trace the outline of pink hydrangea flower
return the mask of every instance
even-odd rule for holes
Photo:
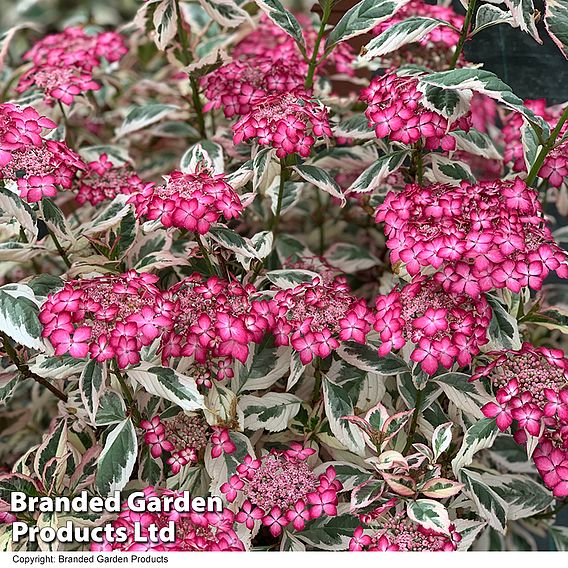
[[[165,184],[157,186],[150,184],[138,187],[138,191],[132,189],[129,203],[133,203],[138,216],[153,220],[158,219],[166,227],[177,227],[205,235],[209,230],[212,224],[223,218],[227,220],[238,217],[243,209],[239,196],[229,184],[225,182],[223,174],[215,175],[205,168],[201,168],[194,173],[185,174],[180,171],[174,171],[168,177]]]
[[[66,105],[71,105],[77,95],[99,89],[100,85],[93,79],[93,70],[102,65],[103,59],[113,63],[120,60],[127,51],[124,41],[117,32],[104,32],[96,34],[88,34],[81,27],[69,27],[60,33],[48,35],[38,42],[24,55],[24,59],[33,62],[33,66],[20,79],[16,90],[21,93],[33,87],[38,88],[44,92],[46,101],[50,104],[57,100]]]
[[[304,448],[297,442],[291,450],[279,451],[274,450],[256,460],[248,456],[243,463],[238,466],[236,473],[220,489],[231,503],[241,496],[245,499],[236,517],[237,522],[244,523],[250,530],[259,519],[266,526],[274,537],[278,537],[286,526],[291,525],[297,531],[303,530],[308,522],[322,515],[334,516],[337,514],[338,492],[342,489],[342,485],[336,478],[335,469],[330,465],[324,473],[317,477],[309,467],[305,460],[314,452],[311,448]]]
[[[492,315],[490,307],[483,296],[475,299],[463,294],[446,293],[436,280],[423,276],[414,277],[413,282],[376,298],[376,312],[374,328],[380,335],[382,343],[379,349],[379,355],[384,356],[393,350],[398,350],[411,341],[415,346],[411,354],[411,360],[420,363],[422,369],[429,374],[434,374],[440,365],[448,370],[457,361],[461,367],[469,365],[473,357],[480,352],[480,347],[488,342],[487,331]]]
[[[120,369],[139,362],[141,348],[150,344],[155,338],[172,325],[171,312],[174,304],[166,300],[155,285],[158,277],[147,273],[139,274],[132,270],[122,275],[97,277],[92,279],[83,279],[67,282],[62,290],[49,295],[40,311],[39,318],[43,326],[42,335],[50,340],[58,356],[67,353],[80,359],[89,355],[100,362],[116,357]]]
[[[464,181],[458,187],[436,184],[423,187],[415,184],[407,185],[401,193],[389,192],[375,214],[377,222],[384,222],[392,263],[403,262],[409,274],[413,276],[430,267],[440,271],[434,276],[449,293],[464,293],[473,297],[496,288],[506,288],[518,293],[522,287],[541,288],[544,280],[553,269],[560,277],[568,277],[568,256],[555,242],[546,224],[536,190],[528,187],[520,178],[505,181],[481,182],[474,185]]]
[[[469,130],[469,117],[465,116],[449,125],[447,119],[438,113],[423,106],[421,102],[422,94],[418,89],[418,79],[415,75],[409,76],[403,76],[394,71],[390,71],[385,74],[372,80],[370,86],[362,90],[360,99],[369,106],[365,112],[370,126],[374,127],[377,138],[388,138],[394,142],[399,142],[406,145],[411,145],[421,141],[427,150],[435,150],[439,148],[448,151],[456,149],[456,141],[448,130],[458,128]]]
[[[258,102],[251,111],[238,120],[233,126],[234,135],[233,140],[235,144],[255,138],[260,145],[269,145],[275,148],[277,156],[282,158],[287,155],[297,153],[304,157],[308,157],[317,137],[330,137],[332,133],[328,121],[327,111],[325,107],[315,101],[298,97],[292,94],[281,94],[269,95]]]
[[[532,456],[545,484],[559,497],[568,496],[568,392],[567,386],[568,374],[568,361],[560,350],[537,347],[524,343],[519,351],[512,350],[490,353],[493,359],[488,365],[478,367],[472,378],[488,377],[494,386],[496,401],[489,402],[482,407],[483,414],[489,418],[495,418],[498,428],[503,432],[515,423],[516,427],[514,438],[518,443],[525,444],[528,436],[540,438],[537,448]]]
[[[222,513],[201,513],[173,510],[169,512],[146,513],[135,513],[129,510],[125,502],[121,512],[116,520],[112,522],[113,527],[124,527],[127,532],[127,540],[123,542],[111,542],[105,539],[104,543],[91,543],[91,550],[108,552],[113,551],[149,551],[172,552],[179,551],[183,552],[196,551],[244,551],[245,547],[235,530],[235,515],[228,509],[224,509]],[[154,541],[150,540],[149,526],[153,525],[160,529],[167,526],[172,520],[175,524],[175,542]],[[151,498],[166,498],[171,499],[182,495],[183,493],[151,486],[144,489],[147,502]],[[139,532],[148,541],[144,543],[134,541],[135,523],[137,523]]]

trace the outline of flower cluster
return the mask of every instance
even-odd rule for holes
[[[410,76],[403,76],[394,71],[390,71],[379,77],[375,77],[369,86],[361,91],[360,99],[368,105],[365,112],[370,126],[374,128],[377,138],[385,138],[408,145],[414,144],[420,141],[427,150],[435,150],[439,148],[449,151],[456,149],[456,139],[447,131],[457,128],[468,131],[470,122],[467,115],[449,125],[447,119],[435,111],[427,109],[421,102],[423,95],[418,88],[419,80],[416,75]]]
[[[80,178],[75,181],[73,188],[77,193],[76,199],[79,204],[89,203],[94,206],[104,201],[111,201],[116,195],[142,192],[146,185],[136,174],[129,164],[114,165],[104,152],[96,161],[88,162],[86,170]]]
[[[132,193],[129,202],[134,204],[137,215],[152,220],[159,219],[164,227],[177,227],[205,235],[209,230],[212,224],[216,222],[222,217],[229,219],[238,217],[243,208],[239,197],[232,187],[225,181],[223,174],[215,175],[205,168],[200,168],[194,173],[184,173],[180,171],[174,171],[167,178],[165,184],[159,185],[147,184],[138,192]]]
[[[48,296],[40,311],[39,318],[43,326],[42,336],[48,338],[54,348],[57,356],[68,354],[76,358],[85,358],[89,353],[92,359],[102,362],[116,357],[119,368],[139,363],[141,348],[150,344],[167,329],[171,328],[173,303],[166,299],[155,285],[159,277],[146,273],[139,274],[132,270],[123,274],[68,281],[61,290]]]
[[[389,192],[376,214],[377,222],[384,221],[392,263],[404,262],[409,275],[416,275],[425,267],[443,268],[434,277],[449,292],[459,294],[463,293],[475,297],[494,288],[507,288],[516,293],[524,286],[539,290],[550,271],[554,270],[562,277],[568,277],[567,255],[555,242],[545,222],[537,192],[518,179],[506,181],[482,182],[475,184],[463,182],[457,187],[435,184],[424,187],[412,183],[399,193]]]
[[[274,450],[257,460],[248,455],[227,482],[221,486],[221,491],[232,504],[240,495],[245,499],[236,515],[236,521],[245,525],[251,531],[258,519],[269,529],[271,534],[276,537],[280,535],[283,528],[290,524],[298,531],[303,530],[307,522],[323,515],[332,516],[337,515],[338,493],[343,486],[336,478],[334,466],[330,466],[317,478],[306,462],[307,458],[316,451],[294,443],[289,450],[281,451]]]
[[[512,113],[505,117],[502,133],[505,145],[504,156],[505,162],[512,164],[513,171],[520,172],[526,171],[526,166],[522,141],[522,128],[524,121],[523,116],[519,113]],[[564,141],[550,151],[546,156],[538,174],[540,178],[547,180],[552,187],[560,187],[568,174],[568,142]],[[544,119],[553,129],[556,125],[564,109],[557,107],[546,107],[546,99],[525,100],[525,106]],[[557,140],[561,140],[568,130],[568,124],[564,124],[559,133]]]
[[[449,527],[449,535],[429,529],[427,529],[411,520],[403,512],[386,517],[381,521],[380,528],[374,528],[365,532],[362,526],[357,527],[349,544],[349,551],[402,551],[406,552],[441,551],[455,551],[462,538],[453,525]]]
[[[234,515],[230,510],[226,509],[221,513],[180,512],[175,509],[169,512],[151,512],[137,513],[132,511],[124,504],[123,509],[116,520],[112,524],[113,528],[122,527],[126,529],[128,537],[125,542],[111,542],[107,540],[101,544],[91,544],[91,550],[108,552],[113,551],[159,551],[163,552],[192,551],[244,551],[245,547],[234,529]],[[168,526],[171,521],[175,523],[175,542],[151,541],[148,527],[154,525],[158,530]],[[182,496],[182,492],[177,492],[167,489],[149,486],[144,489],[146,500],[165,497],[171,499]],[[135,534],[135,524],[139,526],[139,535],[148,541],[139,543],[134,540]]]
[[[163,335],[161,348],[163,360],[167,362],[172,357],[193,357],[197,364],[207,364],[207,380],[211,375],[211,370],[216,367],[216,378],[220,380],[234,376],[231,366],[234,359],[245,362],[249,353],[249,343],[260,343],[265,333],[273,324],[272,307],[268,302],[254,299],[255,287],[251,285],[243,286],[235,281],[222,280],[213,276],[205,280],[198,273],[171,287],[166,295],[174,304],[172,317],[175,325]],[[202,375],[200,383],[210,387],[210,382],[204,381]]]
[[[428,3],[423,0],[411,0],[399,9],[394,16],[376,26],[373,30],[374,35],[379,35],[394,25],[412,17],[422,17],[435,18],[451,25],[442,24],[424,36],[417,42],[402,47],[388,57],[390,64],[399,64],[403,63],[428,66],[429,68],[442,70],[446,69],[451,61],[460,37],[459,31],[464,25],[464,16],[456,13],[452,7]],[[463,55],[460,54],[459,61],[463,64]]]
[[[32,62],[34,66],[21,77],[17,88],[17,92],[23,92],[34,86],[44,91],[47,102],[58,100],[67,105],[71,105],[76,96],[87,91],[97,90],[101,87],[93,78],[93,70],[102,65],[103,59],[111,63],[120,60],[127,51],[124,41],[117,32],[104,32],[90,35],[81,27],[69,27],[60,33],[49,35],[35,44],[33,48],[24,55],[24,59]]]
[[[84,164],[78,155],[67,147],[65,143],[44,138],[43,133],[44,129],[52,129],[57,126],[53,121],[40,115],[31,107],[22,108],[10,103],[0,104],[0,179],[16,181],[21,198],[31,203],[39,201],[44,197],[52,197],[56,195],[58,186],[66,189],[70,189],[77,171],[84,168]]]
[[[259,145],[269,145],[276,148],[277,157],[282,158],[290,154],[297,153],[304,157],[308,157],[317,137],[332,135],[328,120],[327,110],[324,106],[312,100],[301,98],[288,93],[267,96],[257,103],[252,111],[240,118],[233,126],[234,135],[233,140],[235,145],[255,137]]]
[[[274,297],[276,307],[275,320],[273,331],[276,345],[290,345],[298,353],[303,364],[308,364],[316,357],[326,358],[340,346],[340,341],[354,341],[364,345],[367,333],[371,330],[371,313],[364,300],[355,298],[351,293],[344,278],[338,277],[333,280],[326,282],[316,278],[311,282],[300,284],[292,288],[278,291]]]
[[[535,464],[545,483],[557,497],[568,497],[568,361],[561,350],[537,347],[524,343],[520,350],[489,354],[495,357],[488,365],[477,368],[472,380],[482,377],[489,378],[495,389],[496,401],[488,403],[481,409],[485,416],[496,419],[496,424],[501,431],[505,431],[516,421],[517,429],[514,436],[518,443],[524,444],[529,436],[541,438],[533,457]]]
[[[434,374],[440,365],[448,370],[457,361],[460,366],[467,366],[480,351],[480,347],[488,343],[487,330],[492,317],[491,309],[483,296],[476,299],[463,294],[456,294],[445,292],[440,283],[434,279],[419,275],[411,283],[376,298],[376,316],[374,328],[380,335],[382,343],[379,349],[379,355],[384,356],[393,350],[401,349],[408,341],[415,345],[410,358],[420,364],[425,373]]]
[[[170,419],[162,421],[159,416],[155,416],[150,420],[144,420],[139,424],[144,431],[144,440],[150,447],[150,453],[155,458],[159,458],[164,451],[171,454],[167,461],[173,474],[177,474],[185,465],[198,461],[199,456],[208,443],[210,431],[208,424],[199,415],[189,415],[183,412]]]
[[[202,80],[205,95],[210,101],[204,107],[204,111],[222,108],[226,117],[230,118],[236,115],[243,115],[251,112],[264,99],[271,94],[282,93],[289,93],[300,96],[305,96],[303,86],[305,75],[304,71],[297,61],[281,58],[275,59],[260,56],[243,60],[236,60],[212,72]]]

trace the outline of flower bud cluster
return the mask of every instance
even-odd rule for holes
[[[123,527],[127,530],[127,539],[123,542],[111,542],[107,540],[101,544],[91,544],[91,550],[108,552],[117,550],[134,552],[141,551],[169,552],[212,551],[245,551],[244,545],[235,531],[235,515],[228,509],[224,509],[222,513],[210,512],[201,513],[193,512],[180,512],[176,510],[155,512],[146,511],[142,513],[131,511],[125,503],[121,512],[116,520],[111,523],[114,528]],[[183,492],[178,492],[167,489],[150,486],[143,489],[147,502],[166,497],[171,500],[183,496]],[[165,542],[152,540],[149,527],[156,527],[159,536],[161,528],[168,527],[171,522],[175,523],[175,540]]]
[[[252,111],[241,117],[233,126],[234,138],[235,145],[253,138],[261,145],[269,145],[276,149],[276,154],[279,158],[283,158],[287,155],[297,153],[304,157],[309,156],[311,149],[315,142],[317,137],[328,137],[332,135],[328,120],[327,108],[315,101],[299,97],[289,93],[266,96],[256,104]]]
[[[76,199],[79,204],[89,203],[93,206],[105,201],[110,201],[118,195],[142,192],[146,185],[136,174],[129,164],[114,165],[107,155],[103,153],[98,160],[87,163],[87,171],[75,182],[73,189],[77,192]]]
[[[351,293],[344,278],[338,277],[330,281],[324,281],[316,277],[312,282],[300,284],[292,288],[278,291],[274,297],[275,311],[275,322],[273,330],[276,345],[290,345],[298,353],[303,364],[308,364],[316,357],[326,358],[340,346],[340,341],[354,341],[361,344],[365,343],[366,335],[370,331],[372,318],[371,313],[364,300],[355,298]]]

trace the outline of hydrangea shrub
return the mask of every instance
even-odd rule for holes
[[[335,19],[332,0],[290,9],[277,0],[148,0],[127,21],[81,22],[52,31],[17,23],[0,37],[0,464],[0,550],[186,551],[319,550],[381,551],[529,550],[547,533],[557,550],[568,550],[568,530],[556,521],[568,498],[568,329],[566,229],[556,223],[568,214],[568,106],[520,100],[498,76],[467,61],[463,47],[490,26],[508,24],[540,41],[533,2],[499,4],[470,0],[465,14],[420,0],[362,0]],[[127,495],[138,489],[149,502],[182,495],[222,498],[222,512],[136,512],[124,505],[119,515],[20,513],[10,510],[10,492],[21,491],[30,496]],[[119,526],[129,537],[123,542],[40,543],[12,538],[13,522],[56,527],[70,520],[79,526]],[[546,0],[545,31],[567,56],[568,14],[565,4]],[[176,521],[176,542],[136,542],[135,527],[164,526]]]

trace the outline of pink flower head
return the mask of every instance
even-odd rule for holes
[[[471,183],[463,182],[457,187],[435,184],[424,187],[412,183],[399,193],[390,192],[377,210],[376,221],[385,223],[387,246],[391,251],[391,263],[403,262],[408,272],[413,276],[430,267],[438,270],[435,277],[443,286],[446,291],[475,297],[494,288],[507,288],[516,293],[526,286],[539,290],[550,271],[555,270],[561,275],[568,257],[554,241],[546,224],[536,190],[526,186],[525,182],[518,178],[513,180]],[[425,334],[435,326],[426,327],[426,320],[421,320]]]
[[[234,143],[238,144],[252,138],[257,138],[260,145],[269,145],[275,148],[277,156],[282,158],[289,154],[297,153],[304,157],[309,155],[316,138],[323,136],[331,136],[332,132],[329,126],[326,108],[312,100],[301,98],[288,93],[277,95],[270,95],[264,98],[248,113],[241,118],[233,125]]]
[[[212,224],[223,218],[228,220],[239,216],[243,209],[240,199],[232,187],[224,181],[224,174],[213,175],[207,168],[203,167],[194,173],[183,173],[179,171],[172,172],[163,185],[156,186],[152,184],[142,185],[138,184],[138,188],[132,188],[129,203],[133,203],[138,217],[145,217],[151,220],[159,219],[165,227],[177,227],[201,234],[207,234]]]
[[[120,368],[138,363],[140,359],[139,352],[143,345],[148,345],[152,338],[171,326],[171,307],[154,284],[157,278],[149,274],[138,274],[134,270],[121,275],[74,280],[66,283],[63,289],[48,296],[47,301],[42,305],[39,317],[44,327],[43,336],[48,338],[56,350],[56,354],[69,353],[72,357],[82,358],[90,354],[93,359],[102,362],[115,356]]]
[[[480,352],[480,347],[488,342],[487,331],[491,318],[491,311],[484,297],[474,299],[466,295],[445,292],[440,284],[435,279],[419,276],[414,278],[412,283],[376,298],[376,312],[374,328],[379,333],[382,344],[379,349],[379,355],[384,356],[394,349],[401,349],[408,341],[416,344],[410,356],[411,360],[419,363],[424,371],[431,375],[437,371],[439,366],[449,369],[456,361],[463,366],[470,365],[473,356]]]

